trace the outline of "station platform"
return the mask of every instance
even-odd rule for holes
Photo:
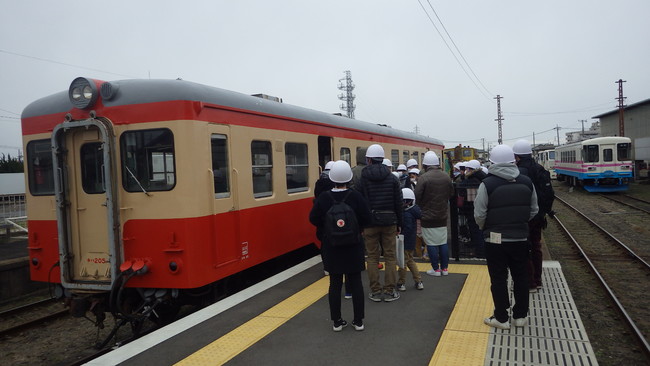
[[[316,257],[163,328],[91,361],[88,365],[284,365],[289,364],[312,365],[366,365],[370,364],[397,365],[598,365],[592,349],[558,262],[545,261],[543,271],[544,288],[531,295],[529,323],[526,327],[507,330],[494,329],[482,323],[493,311],[487,267],[483,264],[449,264],[449,276],[433,277],[423,274],[424,291],[414,289],[412,277],[407,273],[407,291],[401,293],[400,299],[391,303],[366,301],[365,331],[357,331],[350,325],[341,332],[333,332],[327,299],[329,280],[323,273],[320,257]],[[352,321],[352,302],[343,298],[343,318]],[[419,263],[419,270],[423,272],[431,267],[426,263]],[[364,287],[367,291],[367,275],[363,274]]]

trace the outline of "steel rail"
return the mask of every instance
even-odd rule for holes
[[[599,196],[603,197],[610,200],[624,205],[643,212],[650,214],[650,210],[645,209],[620,200],[606,195],[600,194]],[[629,196],[624,196],[632,199],[636,199]],[[646,202],[642,200],[638,201],[644,202],[650,204],[650,202]]]
[[[4,337],[4,336],[37,326],[42,324],[47,321],[57,319],[69,314],[69,311],[66,309],[32,320],[23,323],[0,331],[0,338]]]
[[[602,286],[616,305],[619,311],[623,316],[641,345],[646,356],[646,357],[650,358],[650,345],[634,321],[629,315],[625,309],[591,260],[582,247],[573,236],[559,218],[555,214],[554,218],[571,240],[600,282]],[[613,238],[613,236],[573,207],[565,201],[556,196],[556,198],[580,214],[590,222]],[[617,242],[622,244],[621,242],[614,238]],[[623,245],[628,250],[627,246]]]
[[[646,204],[650,204],[650,201],[649,201],[636,197],[627,194],[623,194],[623,196]]]

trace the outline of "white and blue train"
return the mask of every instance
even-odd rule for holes
[[[628,189],[628,184],[633,180],[633,168],[631,138],[613,136],[611,137],[600,137],[560,146],[555,149],[555,171],[559,181],[567,181],[572,186],[583,186],[588,192],[604,192],[623,191]]]
[[[541,165],[547,170],[549,171],[551,179],[557,179],[557,175],[555,171],[555,150],[551,149],[549,150],[544,150],[537,153],[536,157],[536,161]]]

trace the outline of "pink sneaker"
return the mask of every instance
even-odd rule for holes
[[[442,269],[442,274],[443,276],[447,276],[449,273],[448,274],[448,269]]]

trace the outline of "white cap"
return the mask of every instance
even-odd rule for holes
[[[514,163],[515,159],[513,150],[507,145],[497,145],[491,150],[490,155],[490,161],[495,164],[504,163]]]
[[[480,168],[480,162],[477,160],[471,160],[466,163],[465,162],[465,167],[468,168],[475,170],[481,169]]]
[[[532,154],[532,151],[530,143],[526,140],[522,139],[515,142],[512,149],[514,153],[514,154],[521,155]]]
[[[415,201],[415,195],[413,191],[409,188],[402,188],[402,193],[404,201],[405,200],[409,199]]]
[[[414,159],[409,159],[406,164],[406,167],[417,166],[418,164],[418,162]]]
[[[378,144],[374,144],[370,146],[369,146],[366,152],[366,157],[369,158],[381,158],[383,159],[385,157],[384,152],[384,150],[382,146]]]
[[[440,162],[438,156],[432,151],[427,151],[424,156],[422,163],[423,165],[432,166],[440,165]]]
[[[399,164],[396,170],[399,171],[406,171],[407,169],[406,165],[402,164]]]
[[[408,171],[409,174],[415,174],[419,175],[420,174],[420,170],[416,168],[413,168]]]
[[[392,168],[392,162],[388,159],[384,158],[383,162],[381,163],[384,165]]]
[[[326,163],[324,170],[330,170],[332,166],[334,163],[334,161],[330,161]]]
[[[331,166],[329,177],[332,182],[337,183],[346,183],[352,180],[353,174],[349,165],[346,161],[340,160],[333,163],[332,168]]]

